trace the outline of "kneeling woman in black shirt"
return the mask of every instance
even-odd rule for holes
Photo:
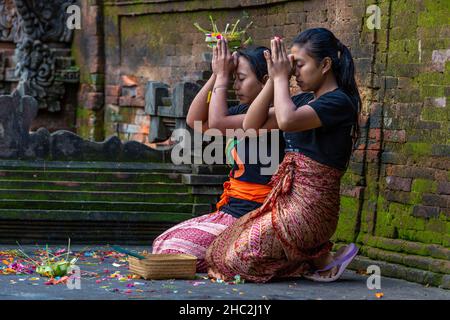
[[[216,239],[208,249],[206,256],[210,276],[226,280],[237,274],[250,281],[264,282],[277,277],[302,276],[315,281],[331,282],[339,278],[347,266],[356,255],[358,250],[354,244],[350,244],[332,256],[330,239],[336,230],[338,220],[340,200],[340,180],[347,167],[358,126],[357,121],[361,103],[354,76],[354,64],[349,50],[329,30],[322,28],[307,29],[296,37],[289,57],[286,51],[283,41],[277,38],[271,40],[272,53],[265,52],[270,78],[261,92],[249,108],[244,121],[244,129],[267,127],[268,123],[276,123],[275,127],[284,131],[286,154],[277,172],[271,180],[272,190],[261,207],[242,217]],[[289,80],[294,70],[297,83],[304,92],[291,98],[289,90]],[[274,108],[268,108],[273,100]]]

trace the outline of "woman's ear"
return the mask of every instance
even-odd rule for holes
[[[328,71],[332,69],[332,62],[331,58],[327,57],[325,57],[322,61],[322,65],[323,65],[322,69],[322,73],[323,75],[327,73]]]
[[[269,75],[265,74],[267,75],[264,75],[262,80],[264,81],[261,83],[265,84],[266,84],[266,83],[269,79]]]

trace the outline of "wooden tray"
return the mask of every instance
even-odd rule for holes
[[[128,256],[129,268],[131,272],[136,274],[145,279],[152,279],[156,280],[161,279],[195,279],[197,257],[186,254],[141,254],[147,258],[143,259],[139,259],[132,256]]]

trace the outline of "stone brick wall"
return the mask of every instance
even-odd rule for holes
[[[371,59],[367,69],[357,70],[365,96],[364,100],[363,135],[359,148],[354,154],[350,168],[344,178],[342,191],[341,219],[335,239],[339,241],[356,241],[362,246],[361,251],[367,257],[400,265],[405,268],[391,268],[389,275],[405,277],[418,282],[449,286],[449,277],[441,275],[450,273],[450,222],[449,170],[450,166],[449,127],[449,109],[447,105],[449,90],[450,27],[445,22],[444,15],[448,16],[448,8],[443,1],[378,1],[382,16],[381,29],[373,32],[364,27],[359,29],[360,41],[370,42]]]
[[[385,261],[385,274],[425,283],[449,287],[450,261],[450,184],[449,109],[448,105],[449,87],[450,28],[447,23],[449,9],[446,0],[387,0],[371,1],[349,0],[319,0],[297,1],[280,0],[216,1],[175,1],[163,0],[98,2],[85,0],[83,4],[92,8],[86,19],[90,21],[102,12],[103,37],[82,33],[74,45],[83,48],[80,41],[89,40],[77,57],[85,69],[82,83],[89,86],[88,94],[83,100],[79,120],[81,132],[92,130],[83,113],[101,112],[105,114],[104,123],[96,127],[104,129],[107,134],[116,132],[123,138],[135,139],[145,143],[148,132],[148,116],[143,113],[145,83],[149,80],[160,81],[172,85],[180,80],[201,81],[209,67],[204,54],[207,50],[201,33],[193,27],[193,21],[208,27],[208,14],[212,14],[221,26],[228,22],[247,16],[255,23],[249,31],[256,44],[268,45],[272,35],[282,35],[289,40],[306,28],[322,26],[331,29],[352,52],[356,66],[358,83],[363,100],[360,142],[342,182],[342,196],[339,227],[333,238],[338,245],[356,240],[361,248],[361,253],[368,258]],[[377,4],[381,11],[381,29],[370,30],[367,26],[367,6]],[[362,261],[360,267],[371,261]],[[100,60],[105,63],[102,70]]]

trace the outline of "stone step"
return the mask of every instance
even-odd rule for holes
[[[44,190],[69,190],[92,191],[118,191],[141,192],[151,192],[155,193],[162,192],[174,192],[172,193],[186,192],[190,191],[190,187],[180,183],[136,182],[132,183],[124,182],[91,182],[69,181],[52,181],[40,180],[36,181],[32,180],[8,180],[0,179],[0,188],[5,189],[21,189]]]
[[[231,166],[227,165],[199,165],[195,164],[193,165],[192,166],[192,173],[195,174],[205,174],[224,175],[228,175],[231,169]]]
[[[153,173],[131,172],[100,172],[78,171],[45,171],[23,170],[0,170],[0,179],[5,180],[16,180],[49,181],[55,181],[102,182],[166,182],[181,183],[181,175],[178,173]]]
[[[191,212],[194,214],[203,214],[210,213],[213,208],[212,204],[204,203],[163,203],[141,202],[101,201],[76,201],[54,200],[35,200],[13,199],[0,199],[0,209],[13,209],[20,210],[27,209],[50,210],[70,210],[93,211],[135,211],[156,212]]]
[[[216,186],[198,186],[194,185],[193,187],[192,185],[192,193],[195,195],[211,195],[220,196],[223,192],[223,187],[222,185]]]
[[[124,222],[102,221],[42,221],[32,220],[24,224],[22,220],[1,220],[0,227],[0,243],[7,244],[16,244],[16,240],[23,244],[34,244],[38,243],[47,244],[63,244],[67,245],[68,238],[70,238],[72,243],[92,245],[97,244],[105,245],[108,244],[142,244],[150,246],[155,238],[169,228],[176,224],[176,222],[156,222],[152,221],[148,222],[144,221],[135,222],[131,221]]]
[[[61,171],[91,171],[98,172],[105,171],[138,172],[147,172],[188,173],[193,171],[191,165],[175,165],[171,163],[149,163],[127,162],[114,162],[92,161],[53,161],[35,160],[31,161],[23,160],[4,160],[0,159],[0,169],[9,170],[24,170]]]
[[[191,193],[154,193],[132,192],[87,191],[57,190],[42,190],[22,189],[16,190],[0,189],[0,199],[36,200],[54,200],[77,201],[106,201],[113,202],[118,200],[122,202],[142,202],[165,203],[176,201],[178,203],[193,203],[195,201],[202,203],[215,202],[215,195],[197,195],[195,196]]]
[[[44,210],[26,209],[20,210],[0,209],[0,224],[6,220],[10,221],[11,220],[30,221],[34,220],[39,221],[68,221],[75,222],[77,221],[85,223],[86,221],[123,222],[180,222],[194,217],[193,213],[163,212],[152,212],[130,211],[93,211],[71,210]]]
[[[197,174],[182,174],[182,183],[189,185],[222,185],[226,180],[227,182],[228,176],[226,175],[211,175],[203,174],[205,175]]]

